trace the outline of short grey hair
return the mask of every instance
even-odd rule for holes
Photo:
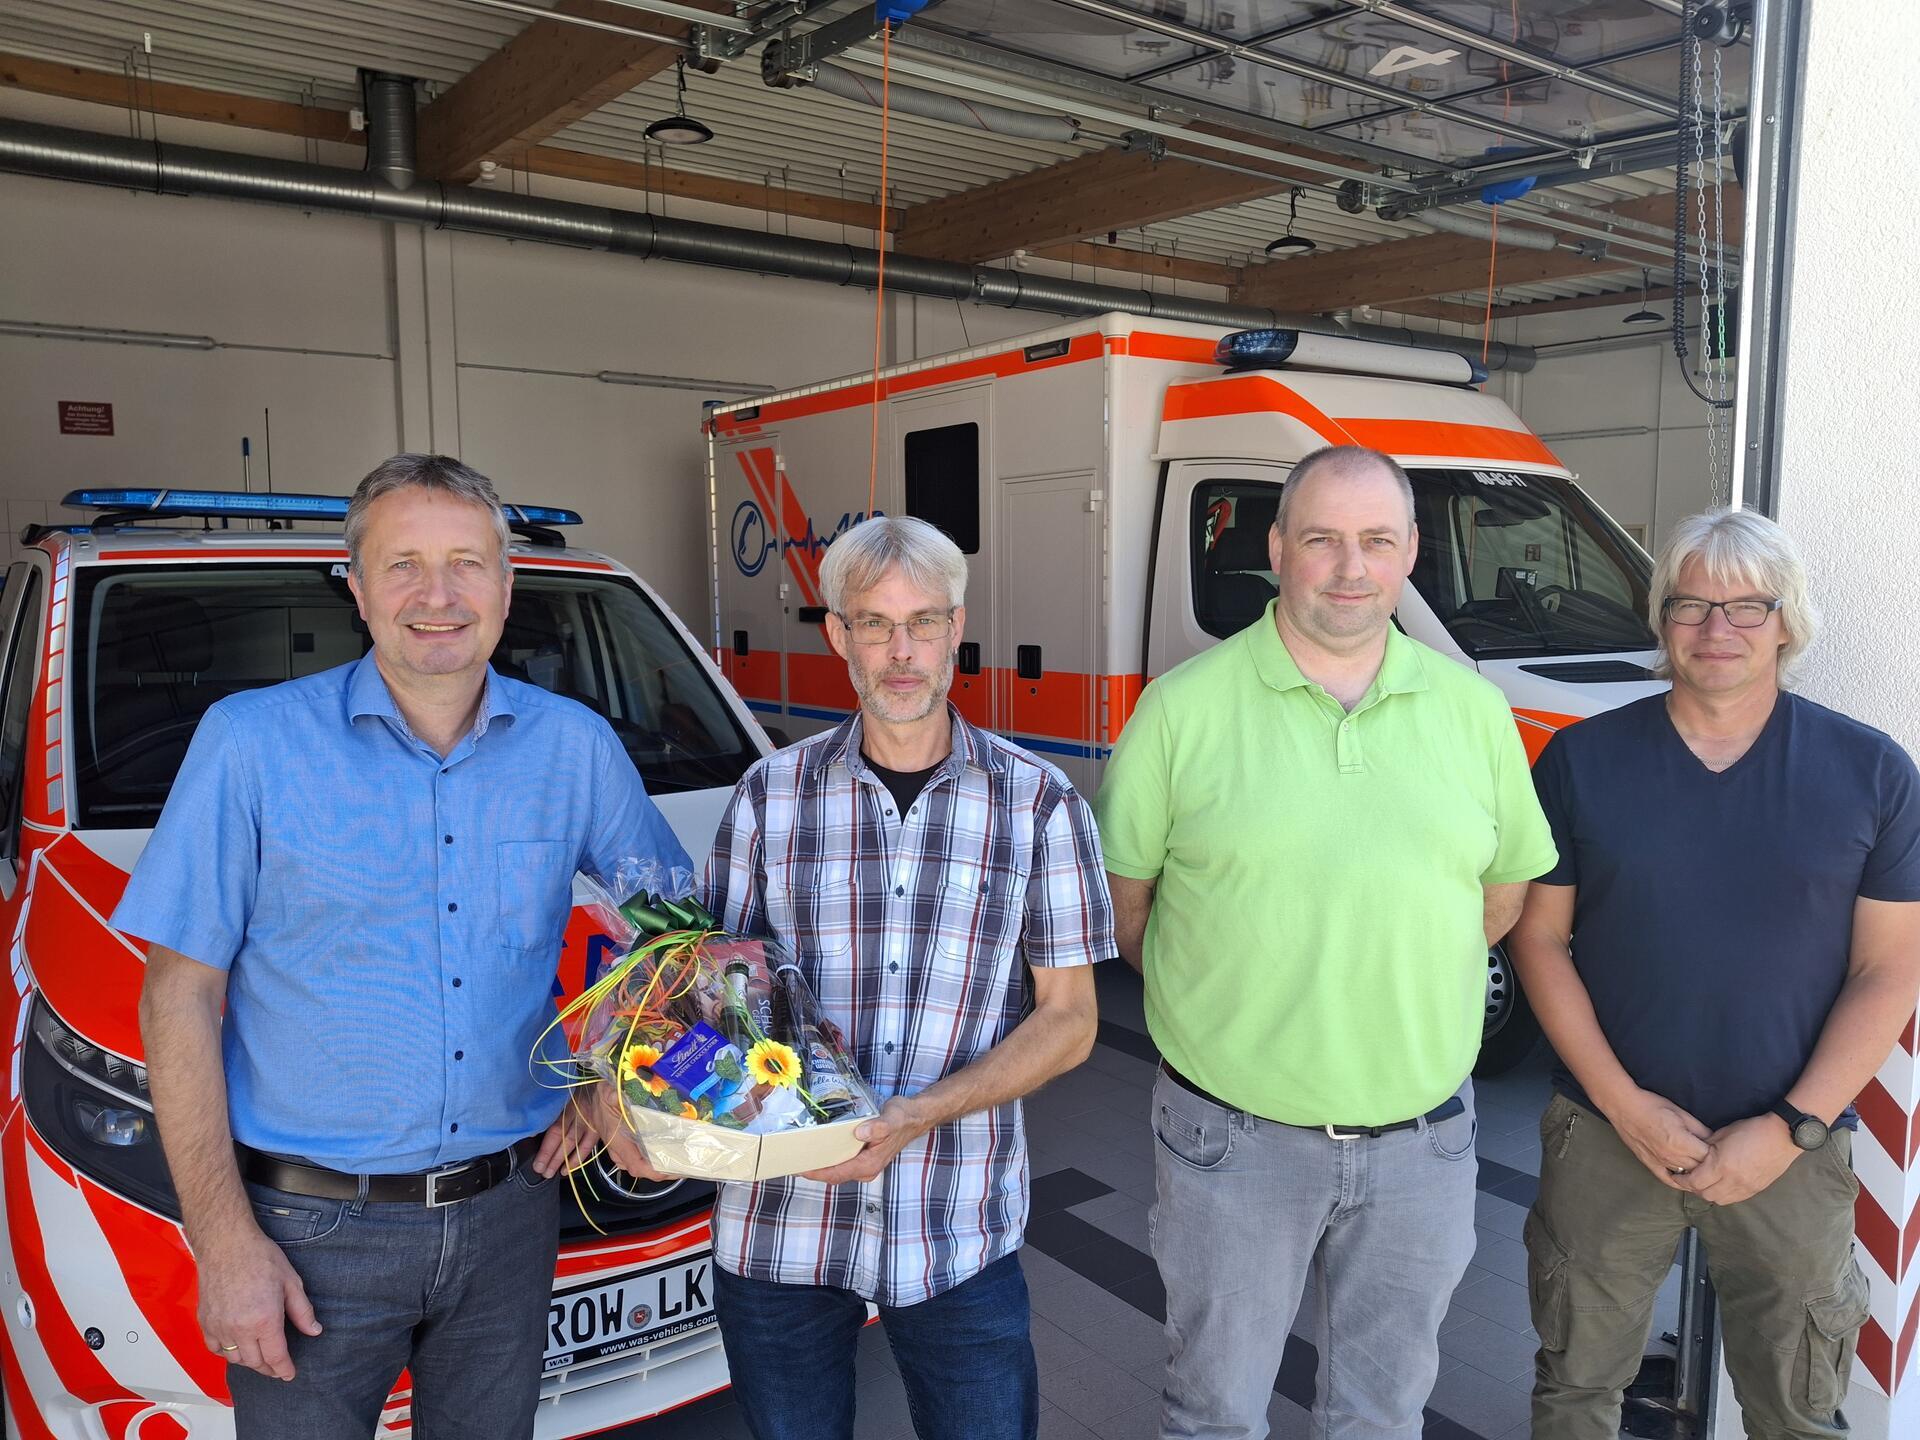
[[[828,609],[841,614],[848,600],[880,583],[890,569],[898,568],[909,583],[928,593],[946,595],[949,607],[962,606],[968,575],[966,560],[956,543],[934,525],[914,517],[876,516],[851,527],[829,545],[820,569],[821,590]]]
[[[1356,445],[1324,446],[1310,453],[1297,462],[1281,490],[1273,521],[1274,528],[1283,537],[1287,532],[1287,518],[1292,497],[1296,494],[1300,482],[1320,468],[1355,468],[1370,464],[1385,470],[1402,494],[1407,510],[1409,535],[1415,527],[1415,500],[1410,480],[1403,468],[1392,458],[1378,451]]]
[[[351,567],[356,574],[361,571],[361,554],[369,507],[380,498],[401,490],[413,488],[433,491],[485,507],[491,514],[502,569],[508,568],[509,523],[492,480],[450,456],[403,452],[382,462],[360,482],[348,506],[344,529]]]
[[[1819,615],[1810,597],[1804,564],[1792,536],[1774,521],[1752,510],[1717,508],[1680,520],[1665,541],[1653,570],[1649,594],[1649,619],[1661,646],[1654,673],[1668,679],[1672,673],[1664,635],[1664,608],[1677,589],[1679,574],[1689,560],[1698,558],[1710,580],[1723,587],[1747,586],[1783,602],[1779,610],[1788,640],[1781,650],[1779,665],[1783,686],[1797,671],[1797,665],[1818,634]]]

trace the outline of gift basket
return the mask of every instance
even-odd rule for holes
[[[605,931],[628,952],[563,1009],[555,1022],[576,1036],[565,1084],[600,1114],[611,1108],[640,1144],[650,1164],[662,1172],[717,1180],[756,1181],[823,1168],[848,1160],[862,1148],[854,1128],[878,1113],[878,1102],[855,1068],[841,1031],[825,1016],[790,951],[777,940],[729,934],[696,900],[686,897],[692,877],[682,870],[663,874],[655,862],[623,863],[612,879],[582,875],[587,907]]]

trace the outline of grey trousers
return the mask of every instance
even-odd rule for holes
[[[1836,1129],[1823,1151],[1801,1154],[1774,1185],[1747,1200],[1722,1207],[1663,1185],[1646,1170],[1602,1116],[1557,1095],[1542,1118],[1542,1185],[1526,1228],[1533,1321],[1541,1340],[1533,1399],[1533,1440],[1617,1440],[1623,1392],[1641,1363],[1657,1294],[1686,1228],[1699,1230],[1718,1299],[1725,1360],[1751,1440],[1832,1440],[1848,1433],[1837,1414],[1847,1388],[1858,1332],[1868,1313],[1868,1285],[1852,1255],[1853,1203],[1859,1189],[1850,1167],[1851,1133]]]
[[[1163,1397],[1162,1436],[1263,1439],[1281,1355],[1310,1271],[1317,1278],[1322,1335],[1312,1433],[1321,1440],[1419,1440],[1423,1410],[1438,1371],[1438,1327],[1474,1252],[1475,1132],[1470,1081],[1461,1090],[1465,1113],[1439,1123],[1370,1138],[1337,1140],[1322,1132],[1275,1124],[1209,1103],[1161,1074],[1153,1096],[1158,1199],[1151,1216],[1152,1246],[1165,1285],[1170,1359]]]

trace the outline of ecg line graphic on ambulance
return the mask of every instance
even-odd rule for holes
[[[737,568],[749,578],[761,572],[769,552],[779,547],[807,605],[819,605],[819,568],[821,552],[847,530],[869,518],[867,512],[843,512],[831,533],[820,534],[769,446],[736,453],[753,497],[736,508],[730,527],[730,544]],[[775,539],[766,515],[779,515],[785,538]],[[872,513],[876,517],[885,513],[876,508]]]

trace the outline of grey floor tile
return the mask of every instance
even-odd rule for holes
[[[1495,1275],[1487,1274],[1470,1285],[1464,1285],[1455,1292],[1453,1303],[1517,1332],[1528,1328],[1532,1321],[1526,1286]]]
[[[1478,1370],[1464,1364],[1437,1379],[1428,1403],[1433,1410],[1483,1436],[1500,1436],[1528,1419],[1529,1401],[1525,1390],[1498,1381]]]
[[[1067,1272],[1064,1277],[1049,1285],[1030,1289],[1033,1312],[1051,1321],[1069,1334],[1089,1344],[1088,1333],[1146,1318],[1130,1304],[1083,1277]]]
[[[1483,1317],[1469,1315],[1461,1324],[1440,1334],[1440,1347],[1443,1353],[1502,1383],[1513,1384],[1530,1378],[1538,1341],[1534,1337],[1516,1332]]]
[[[1485,1228],[1480,1228],[1473,1264],[1511,1281],[1524,1284],[1527,1279],[1527,1252],[1522,1242]]]
[[[1058,1282],[1061,1278],[1072,1275],[1072,1271],[1050,1256],[1028,1244],[1017,1252],[1020,1258],[1020,1264],[1030,1291]]]
[[[1522,1238],[1527,1209],[1509,1200],[1480,1191],[1476,1196],[1476,1225],[1515,1240]]]
[[[1058,1407],[1043,1401],[1040,1411],[1038,1431],[1040,1440],[1099,1440],[1094,1431],[1088,1429]]]
[[[1492,1438],[1492,1440],[1532,1440],[1531,1421],[1527,1420],[1501,1436]]]
[[[1108,1418],[1145,1404],[1156,1396],[1148,1385],[1114,1364],[1095,1356],[1069,1369],[1048,1377],[1042,1392],[1045,1398],[1082,1424],[1101,1430],[1102,1423]]]
[[[1070,1208],[1072,1213],[1143,1253],[1150,1254],[1151,1248],[1148,1230],[1148,1206],[1122,1191],[1116,1192]]]
[[[1166,1330],[1161,1322],[1128,1306],[1129,1313],[1115,1313],[1096,1326],[1082,1331],[1073,1337],[1108,1362],[1147,1381],[1157,1393],[1163,1379],[1167,1352]]]
[[[898,1374],[898,1366],[883,1327],[876,1323],[863,1328],[857,1341],[856,1358],[856,1372],[858,1379],[863,1381],[880,1373]]]
[[[1156,1396],[1145,1403],[1102,1420],[1097,1427],[1101,1440],[1157,1440],[1160,1435],[1161,1404]]]
[[[1527,1130],[1504,1136],[1481,1136],[1477,1142],[1477,1152],[1480,1156],[1498,1161],[1520,1171],[1535,1175],[1539,1174],[1541,1149],[1537,1133]]]
[[[1095,1355],[1095,1351],[1044,1316],[1036,1314],[1031,1318],[1031,1333],[1038,1369],[1044,1385],[1046,1377],[1053,1373],[1070,1368]]]

